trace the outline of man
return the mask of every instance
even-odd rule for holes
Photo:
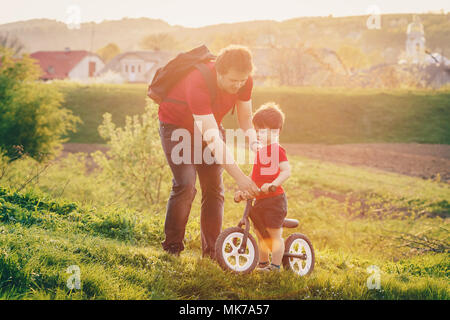
[[[201,211],[201,235],[203,256],[215,257],[215,241],[221,231],[224,201],[224,188],[222,178],[223,168],[227,171],[236,182],[239,188],[248,197],[257,195],[259,190],[255,183],[242,172],[227,149],[224,140],[223,128],[221,122],[224,116],[236,105],[238,120],[241,129],[248,133],[250,146],[254,149],[257,143],[256,135],[252,123],[252,110],[251,95],[253,84],[251,75],[254,68],[250,51],[246,48],[241,46],[229,46],[221,51],[215,61],[207,63],[207,67],[211,70],[216,86],[216,98],[212,102],[207,84],[199,70],[193,70],[170,90],[165,101],[161,103],[159,108],[160,132],[162,146],[173,175],[171,191],[167,206],[165,225],[165,240],[162,244],[164,250],[177,256],[184,248],[183,241],[186,227],[192,203],[196,194],[196,175],[198,174],[202,192]],[[194,152],[194,131],[198,131],[203,140],[201,154],[204,148],[209,148],[217,161],[209,165],[202,159],[200,164],[193,161],[174,164],[172,157],[172,151],[179,141],[172,141],[172,132],[183,127],[190,132],[192,139],[192,156]],[[213,132],[218,132],[219,128],[221,134],[213,135],[204,133]]]

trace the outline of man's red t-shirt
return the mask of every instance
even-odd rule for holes
[[[280,172],[279,164],[284,161],[287,161],[286,153],[284,148],[277,143],[273,143],[263,147],[258,150],[253,168],[252,175],[252,179],[259,188],[266,183],[270,183],[274,180],[279,176]],[[284,193],[284,189],[280,185],[275,192],[263,193],[256,197],[256,199],[261,199],[275,196]],[[274,152],[272,157],[272,151]]]
[[[213,77],[216,83],[216,106],[214,113],[212,110],[210,95],[207,85],[202,75],[199,70],[195,69],[191,72],[171,89],[167,96],[169,98],[186,102],[186,104],[173,103],[167,101],[160,104],[159,111],[159,117],[160,121],[176,125],[187,129],[193,133],[194,125],[193,114],[198,115],[204,115],[213,113],[218,125],[220,125],[223,118],[235,105],[237,100],[246,101],[250,100],[253,86],[253,81],[251,75],[237,94],[230,94],[220,89],[217,85],[217,79],[215,66],[215,62],[210,62],[206,64],[212,71]]]

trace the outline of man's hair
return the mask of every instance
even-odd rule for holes
[[[234,69],[239,72],[247,72],[252,74],[255,68],[253,64],[251,51],[247,47],[238,45],[230,45],[227,47],[222,49],[216,59],[215,66],[216,69],[219,74],[226,74],[230,69]]]
[[[267,102],[261,106],[255,113],[252,120],[255,127],[261,128],[276,129],[282,129],[284,122],[285,116],[278,105],[273,102]]]

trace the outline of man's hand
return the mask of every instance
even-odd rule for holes
[[[259,194],[260,190],[257,186],[251,179],[250,177],[244,175],[244,176],[236,181],[238,185],[240,191],[242,191],[243,195],[246,199],[254,198],[255,197]]]
[[[235,202],[239,202],[245,199],[244,196],[243,192],[239,190],[237,190],[236,192],[235,190],[234,200]]]

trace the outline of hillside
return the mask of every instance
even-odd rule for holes
[[[98,24],[94,23],[82,23],[80,30],[69,30],[64,23],[46,19],[31,20],[0,25],[0,33],[8,33],[17,37],[26,45],[26,51],[31,52],[39,50],[62,50],[67,47],[74,49],[82,49],[95,51],[111,42],[115,43],[124,51],[138,49],[140,42],[144,36],[154,33],[171,33],[180,44],[179,49],[187,49],[204,42],[213,48],[220,47],[221,43],[233,42],[240,43],[255,47],[279,45],[283,46],[287,45],[291,46],[300,43],[310,46],[327,47],[336,50],[342,45],[347,44],[359,47],[366,53],[381,53],[385,62],[396,62],[399,54],[404,50],[407,24],[412,21],[412,14],[391,14],[382,16],[382,28],[378,30],[368,30],[366,24],[368,16],[338,17],[309,17],[286,20],[281,22],[273,21],[252,21],[237,23],[212,25],[199,28],[187,28],[180,26],[173,26],[161,20],[143,18],[137,19],[124,19],[117,21],[104,21]],[[421,19],[424,25],[428,49],[450,55],[450,21],[447,14],[420,14]]]
[[[141,19],[123,19],[119,21],[104,21],[98,24],[93,22],[89,23],[82,23],[79,29],[69,30],[65,23],[59,21],[46,19],[37,19],[0,25],[0,33],[7,33],[13,36],[17,36],[26,47],[25,51],[30,53],[41,50],[64,50],[67,46],[73,50],[90,50],[95,51],[111,42],[115,42],[124,50],[132,50],[143,37],[152,33],[166,32],[178,29],[173,27],[161,20],[147,19],[143,18]]]

